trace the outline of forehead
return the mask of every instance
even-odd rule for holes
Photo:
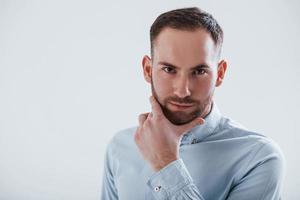
[[[171,62],[178,65],[183,66],[205,63],[209,65],[213,65],[217,55],[217,50],[216,46],[209,33],[203,29],[197,29],[193,31],[181,30],[170,28],[163,29],[154,42],[153,46],[154,54],[154,62],[165,61]]]

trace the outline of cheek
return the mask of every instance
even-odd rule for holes
[[[160,99],[161,100],[162,100],[171,95],[172,89],[172,85],[171,80],[167,79],[166,77],[160,76],[157,74],[155,74],[152,78],[153,82],[153,86],[155,90],[155,91]]]
[[[206,98],[210,96],[211,96],[214,91],[215,85],[215,81],[212,76],[208,76],[204,78],[197,81],[196,85],[194,89],[195,96],[198,96],[200,98]]]

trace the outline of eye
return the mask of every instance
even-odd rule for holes
[[[167,73],[175,73],[176,72],[174,68],[167,66],[165,67],[163,67],[162,70],[163,70]]]
[[[193,75],[202,75],[206,73],[206,70],[204,69],[197,69],[193,71]]]

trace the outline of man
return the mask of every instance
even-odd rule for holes
[[[223,36],[223,31],[215,19],[209,14],[197,8],[184,8],[167,12],[159,16],[152,25],[150,30],[151,48],[151,57],[144,56],[142,62],[145,80],[151,84],[152,92],[150,99],[152,110],[139,116],[139,126],[120,131],[112,140],[108,146],[105,162],[102,193],[102,200],[112,200],[173,199],[214,200],[218,199],[239,200],[273,200],[280,198],[283,177],[284,159],[278,146],[271,140],[260,134],[249,131],[231,120],[221,115],[213,98],[215,87],[221,86],[228,65],[225,60],[220,59]]]

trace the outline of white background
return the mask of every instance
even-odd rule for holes
[[[288,1],[279,0],[223,1],[210,0],[204,1],[120,1],[58,1],[0,0],[0,200],[98,200],[100,196],[104,152],[108,142],[115,132],[121,129],[136,125],[138,113],[149,111],[150,86],[143,79],[141,68],[141,59],[144,54],[149,54],[149,29],[155,18],[163,12],[180,7],[197,6],[213,14],[224,29],[225,37],[223,56],[230,64],[223,86],[216,90],[216,101],[223,114],[230,117],[251,129],[267,135],[278,143],[286,157],[287,171],[284,184],[283,199],[293,200],[300,199],[299,187],[300,183],[300,143],[300,129],[298,125],[300,106],[300,85],[297,79],[300,74],[300,58],[299,54],[300,38],[300,4],[296,0]]]

